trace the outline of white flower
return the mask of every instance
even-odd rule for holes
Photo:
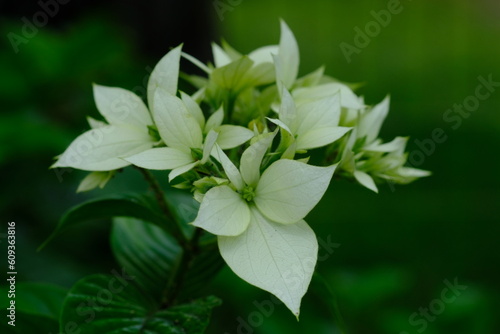
[[[119,88],[94,85],[94,96],[98,110],[108,123],[88,131],[77,137],[59,158],[52,167],[69,167],[91,171],[112,171],[126,166],[130,164],[121,158],[143,151],[153,146],[154,140],[148,133],[148,127],[153,124],[151,117],[143,101],[132,92]]]
[[[232,148],[240,145],[249,140],[253,135],[252,131],[241,126],[227,125],[221,125],[224,115],[222,108],[213,114],[206,123],[202,110],[189,95],[182,93],[181,99],[162,89],[158,89],[154,95],[153,108],[154,120],[161,138],[167,147],[153,148],[128,157],[124,159],[130,163],[143,168],[157,170],[172,170],[169,175],[169,181],[190,170],[196,166],[207,162],[216,140],[223,148]],[[198,160],[191,152],[197,149],[203,152],[202,158]],[[208,133],[205,137],[203,132]]]
[[[155,138],[150,136],[148,127],[154,125],[147,107],[141,99],[133,93],[121,88],[94,85],[93,92],[98,111],[105,119],[107,123],[90,120],[92,128],[75,139],[52,167],[71,167],[91,171],[109,171],[121,168],[131,164],[122,158],[133,155],[151,148],[155,143]],[[148,81],[148,97],[150,108],[152,104],[151,93],[159,87],[174,95],[177,89],[181,45],[168,53],[155,67]]]
[[[293,313],[298,317],[301,299],[305,293],[310,282],[316,261],[318,247],[314,233],[303,219],[320,200],[327,188],[336,166],[324,167],[311,166],[301,162],[283,159],[273,163],[260,175],[261,162],[274,137],[275,133],[264,134],[242,154],[239,171],[216,144],[213,154],[219,160],[232,184],[214,187],[205,194],[198,215],[193,224],[219,236],[218,242],[221,255],[234,272],[243,279],[256,286],[272,293],[282,300]]]
[[[374,179],[380,179],[403,184],[408,183],[420,177],[430,176],[430,172],[409,167],[404,167],[408,156],[404,152],[408,138],[402,137],[397,137],[390,142],[384,143],[378,137],[382,125],[389,111],[390,100],[387,96],[383,101],[373,107],[359,113],[358,119],[358,123],[347,139],[342,155],[341,168],[346,171],[352,174],[356,180],[365,187],[375,192],[379,192]]]
[[[269,119],[273,122],[278,125],[289,133],[295,141],[295,151],[306,150],[321,147],[329,144],[337,140],[346,134],[351,128],[338,126],[341,112],[339,94],[337,94],[309,101],[298,106],[296,106],[294,101],[287,89],[283,88],[279,113],[279,119]]]

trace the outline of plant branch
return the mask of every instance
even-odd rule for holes
[[[187,273],[191,267],[196,256],[200,253],[199,240],[203,232],[201,228],[196,228],[192,238],[184,249],[177,262],[173,275],[168,284],[163,295],[162,306],[164,309],[174,304],[179,294],[182,290],[182,287]]]
[[[145,179],[148,183],[154,194],[157,202],[159,206],[167,221],[167,226],[168,232],[172,233],[172,234],[184,249],[189,242],[182,230],[182,229],[177,220],[172,213],[165,199],[164,193],[159,184],[157,180],[152,173],[148,170],[138,167],[136,167],[143,175]]]

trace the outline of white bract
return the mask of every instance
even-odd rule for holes
[[[317,243],[313,232],[303,220],[319,201],[327,188],[336,166],[318,167],[292,160],[282,159],[271,164],[261,175],[260,170],[262,160],[276,133],[265,134],[243,153],[239,171],[219,147],[215,147],[213,154],[221,163],[231,184],[212,188],[204,196],[198,215],[193,224],[219,236],[218,241],[221,254],[233,271],[244,280],[276,295],[295,315],[299,314],[300,301],[306,291],[313,273],[317,255]]]
[[[217,236],[220,253],[232,270],[244,280],[275,295],[298,317],[301,301],[310,283],[317,259],[318,244],[314,233],[304,219],[322,198],[338,165],[341,177],[353,178],[365,187],[378,192],[376,182],[385,181],[407,183],[430,173],[406,166],[407,155],[404,151],[408,138],[398,137],[385,144],[378,138],[380,129],[389,109],[389,97],[373,107],[366,106],[364,100],[353,92],[352,87],[325,75],[323,67],[302,77],[298,78],[300,57],[297,41],[288,26],[282,20],[279,44],[261,47],[244,56],[225,43],[212,45],[214,64],[206,65],[181,51],[182,46],[175,47],[161,59],[152,72],[147,85],[147,101],[149,108],[136,94],[120,88],[94,85],[94,95],[97,107],[106,122],[88,119],[92,129],[77,137],[52,167],[70,167],[92,171],[80,184],[77,191],[85,191],[104,186],[119,168],[132,164],[145,169],[170,170],[169,181],[184,173],[183,181],[174,185],[180,189],[189,189],[201,206],[192,224]],[[206,77],[182,75],[196,90],[191,95],[178,91],[179,65],[181,55],[195,64],[206,73]],[[308,165],[308,157],[300,155],[324,146],[325,167]],[[156,188],[158,199],[164,195]],[[238,160],[238,169],[233,162]]]
[[[288,132],[296,142],[294,143],[296,151],[307,150],[324,146],[330,144],[345,135],[351,128],[338,126],[340,115],[340,103],[339,94],[329,96],[303,103],[297,108],[294,101],[287,88],[283,88],[283,92],[281,98],[281,105],[279,111],[279,119],[269,119],[273,122]]]
[[[357,125],[346,141],[344,150],[342,154],[341,168],[346,171],[350,172],[359,183],[365,187],[377,193],[379,188],[376,186],[374,178],[402,184],[408,183],[420,177],[430,176],[430,172],[409,167],[404,167],[408,156],[404,152],[408,138],[397,137],[389,143],[383,143],[378,137],[382,125],[388,113],[390,100],[387,96],[382,102],[370,108],[359,113]]]
[[[148,133],[148,126],[154,125],[146,106],[141,99],[132,92],[119,88],[94,85],[94,96],[98,110],[107,122],[82,134],[75,139],[52,167],[70,167],[90,171],[112,171],[126,166],[130,164],[121,158],[146,150],[154,145],[154,140]]]
[[[182,94],[182,100],[162,89],[157,89],[154,96],[154,120],[161,138],[167,147],[153,148],[123,159],[141,168],[157,170],[172,170],[169,175],[169,181],[200,164],[205,164],[208,160],[213,147],[216,141],[224,148],[232,148],[240,145],[247,141],[253,136],[253,132],[240,126],[228,125],[221,125],[224,115],[222,108],[213,114],[206,123],[201,108],[186,94]],[[193,150],[199,149],[203,152],[201,159],[193,156]],[[209,132],[205,137],[204,132]]]
[[[94,97],[98,110],[107,122],[106,123],[90,119],[89,122],[92,128],[75,139],[52,167],[69,167],[91,171],[110,171],[130,165],[124,158],[149,149],[155,144],[155,138],[150,136],[148,127],[153,125],[153,121],[147,107],[141,99],[133,93],[121,88],[94,85]],[[151,94],[155,90],[160,88],[174,95],[177,89],[181,45],[168,53],[155,67],[148,81],[148,99],[151,108],[152,102]]]

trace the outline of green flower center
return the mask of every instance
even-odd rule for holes
[[[249,202],[253,201],[254,197],[256,196],[255,193],[254,188],[250,186],[246,186],[242,191],[241,194],[242,198]]]

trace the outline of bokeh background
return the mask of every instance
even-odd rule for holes
[[[307,217],[320,239],[334,243],[333,252],[317,265],[332,289],[348,334],[435,333],[475,334],[500,333],[499,310],[500,163],[498,145],[500,141],[500,87],[495,87],[488,98],[479,102],[466,117],[453,114],[453,121],[443,119],[454,105],[472,101],[481,76],[500,83],[500,3],[495,0],[402,0],[400,13],[392,15],[391,22],[370,37],[369,43],[347,59],[340,46],[343,42],[355,46],[356,27],[364,31],[366,24],[375,20],[372,11],[386,10],[391,1],[291,0],[137,1],[128,0],[103,2],[71,0],[65,4],[43,25],[13,47],[11,33],[22,36],[24,23],[44,8],[35,1],[0,1],[0,170],[1,180],[0,207],[3,234],[8,221],[17,221],[19,281],[47,282],[69,287],[85,275],[108,272],[117,266],[109,248],[109,221],[92,222],[66,233],[41,252],[35,250],[55,227],[64,210],[86,199],[132,189],[146,192],[147,188],[134,170],[122,172],[104,189],[76,195],[75,190],[85,172],[66,170],[60,174],[48,169],[54,156],[61,153],[73,138],[87,129],[85,115],[97,116],[91,89],[92,82],[143,92],[151,68],[172,47],[184,42],[184,50],[205,62],[211,60],[210,41],[225,39],[237,49],[246,53],[260,46],[279,42],[279,18],[283,18],[295,33],[301,52],[301,75],[326,64],[326,73],[344,81],[365,83],[359,90],[371,105],[391,94],[391,111],[380,135],[387,141],[398,135],[411,136],[408,147],[414,166],[433,171],[433,176],[405,186],[382,185],[378,195],[347,181],[334,181],[321,204]],[[314,288],[304,297],[300,323],[281,305],[275,305],[272,312],[262,312],[257,305],[269,299],[269,295],[241,281],[226,267],[207,288],[207,292],[222,297],[225,303],[216,309],[208,333],[339,333],[338,322]],[[448,304],[441,299],[446,281],[467,286]],[[441,128],[447,139],[431,143],[433,130]],[[418,312],[431,306],[436,312],[430,311],[427,319]],[[188,62],[182,64],[184,71],[197,72]],[[424,150],[416,141],[429,143]],[[0,243],[4,255],[6,244]]]

